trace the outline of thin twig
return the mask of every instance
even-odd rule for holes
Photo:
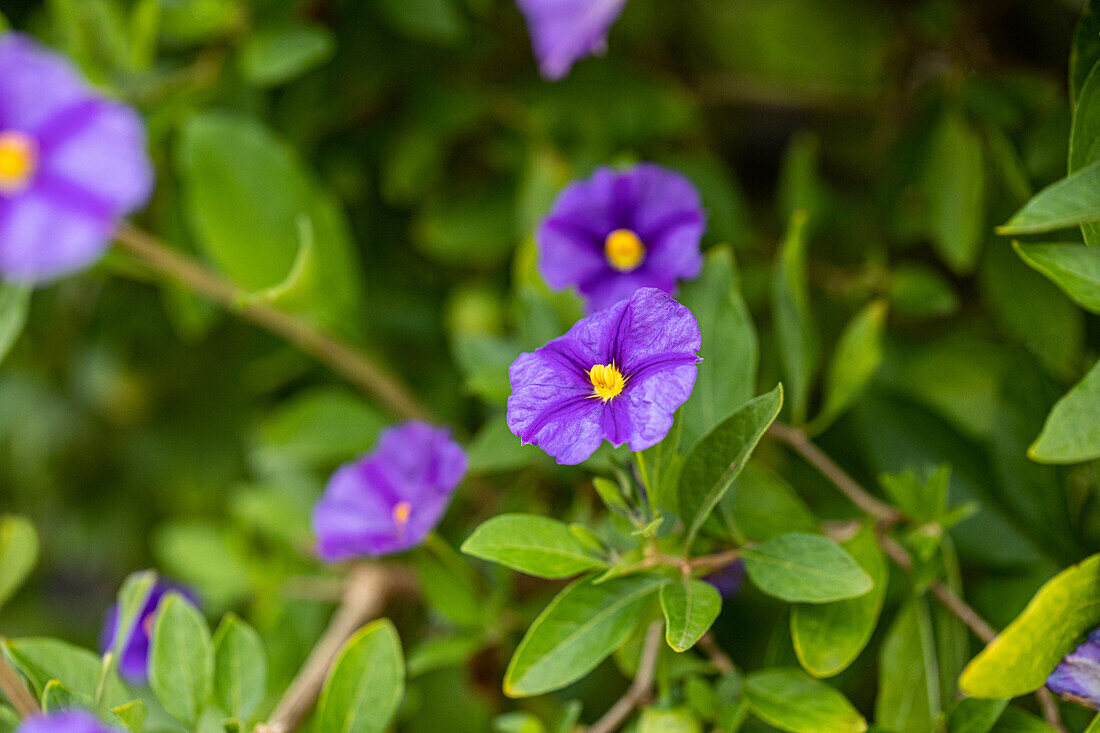
[[[42,711],[34,696],[28,689],[19,675],[12,667],[4,655],[0,652],[0,689],[11,703],[18,714],[24,718],[35,715]]]
[[[353,568],[349,574],[343,599],[326,630],[266,722],[256,726],[255,733],[291,733],[311,709],[319,696],[332,664],[343,645],[364,623],[380,614],[399,577],[378,565],[361,565]]]
[[[124,224],[116,234],[116,240],[121,247],[152,269],[247,320],[283,338],[326,365],[376,400],[384,407],[402,419],[430,419],[427,411],[401,382],[367,355],[319,329],[304,319],[286,312],[266,302],[249,297],[248,293],[217,275],[192,258],[143,231]]]
[[[624,695],[594,724],[588,728],[588,733],[611,733],[617,730],[635,709],[649,700],[652,695],[652,691],[660,648],[663,641],[663,623],[658,621],[652,623],[647,630],[635,679]]]
[[[712,665],[720,674],[727,674],[735,670],[735,666],[729,656],[718,644],[711,631],[707,631],[701,638],[698,643],[699,649],[705,654]]]

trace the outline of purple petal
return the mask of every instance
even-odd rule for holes
[[[549,80],[557,80],[566,76],[576,61],[586,56],[602,53],[606,49],[607,37],[611,27],[624,8],[626,0],[517,0],[518,7],[526,17],[535,53],[539,61],[540,73]]]
[[[0,198],[0,275],[12,280],[31,282],[40,282],[56,278],[81,269],[95,262],[108,248],[115,224],[111,219],[95,214],[75,211],[69,207],[72,199],[55,197],[33,188],[20,195],[7,200]]]
[[[614,342],[609,342],[610,353],[629,375],[642,368],[649,361],[658,356],[665,358],[677,354],[694,356],[701,346],[701,333],[697,321],[691,311],[666,293],[656,288],[644,288],[636,291],[628,302],[626,315],[621,321]]]
[[[106,725],[90,713],[77,709],[69,709],[42,715],[35,715],[27,718],[16,728],[16,733],[116,733],[119,729]]]
[[[7,33],[0,37],[0,129],[14,129],[34,134],[59,112],[86,99],[91,93],[75,68],[61,55],[48,51],[29,37],[18,33]]]
[[[150,636],[153,620],[160,603],[168,592],[178,592],[193,604],[198,605],[197,598],[193,591],[186,587],[168,581],[158,580],[150,590],[129,637],[123,644],[118,666],[119,671],[123,678],[135,684],[144,684],[148,675],[148,658],[151,640]],[[100,649],[104,653],[114,645],[116,636],[119,632],[119,610],[116,603],[107,612],[101,636]]]

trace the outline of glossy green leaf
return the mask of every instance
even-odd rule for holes
[[[46,685],[42,693],[40,703],[43,711],[47,714],[74,708],[92,709],[93,705],[91,698],[74,692],[66,687],[57,680],[50,680]]]
[[[710,628],[720,613],[722,604],[721,596],[714,586],[704,581],[691,578],[685,578],[681,581],[670,582],[662,587],[660,593],[660,603],[666,622],[666,641],[674,651],[683,652],[693,647]]]
[[[263,642],[253,628],[234,614],[226,614],[212,639],[214,654],[213,686],[214,698],[225,714],[242,721],[249,721],[258,708],[266,692],[267,674],[267,660]]]
[[[639,717],[636,733],[702,733],[703,729],[702,724],[689,708],[682,706],[673,708],[647,708],[642,711]]]
[[[249,35],[241,47],[239,63],[242,73],[246,80],[262,86],[274,86],[295,78],[328,61],[335,51],[335,41],[330,31],[320,26],[288,26],[290,27],[261,29]]]
[[[149,661],[149,685],[168,713],[184,724],[190,725],[195,723],[210,692],[213,674],[214,658],[210,634],[205,621],[197,609],[178,593],[170,592],[159,604],[153,628]]]
[[[1027,244],[1014,242],[1014,247],[1024,262],[1047,277],[1071,299],[1080,306],[1094,313],[1100,313],[1100,250],[1079,244]]]
[[[1083,167],[1065,178],[1050,185],[1031,198],[1009,221],[997,228],[997,232],[1004,235],[1024,235],[1048,232],[1075,226],[1088,222],[1100,220],[1100,160]]]
[[[978,698],[1008,699],[1029,693],[1039,688],[1063,657],[1079,644],[1084,635],[1100,624],[1100,555],[1093,555],[1079,564],[1069,567],[1042,586],[1020,615],[968,664],[959,680],[959,688],[964,694]]]
[[[783,387],[779,384],[775,389],[746,403],[702,439],[689,454],[681,470],[678,491],[681,515],[688,526],[686,546],[690,546],[702,525],[726,493],[745,465],[763,434],[779,414],[783,401]]]
[[[853,317],[842,333],[826,374],[824,404],[819,415],[811,422],[811,429],[819,433],[848,408],[871,379],[882,361],[887,309],[887,301],[879,300],[871,303]]]
[[[34,527],[27,519],[17,515],[0,515],[0,607],[12,596],[22,585],[33,569],[37,561],[39,545],[38,537]]]
[[[110,650],[116,660],[120,658],[125,645],[132,637],[133,632],[157,579],[157,574],[153,571],[148,570],[132,573],[124,580],[118,595],[118,606],[117,625],[115,633],[115,639]]]
[[[321,696],[317,722],[318,733],[382,733],[387,730],[404,695],[405,683],[404,662],[400,639],[392,622],[387,619],[379,619],[369,624],[351,637],[335,661]]]
[[[970,272],[976,263],[984,231],[985,195],[985,174],[982,139],[959,112],[952,110],[945,112],[932,131],[921,180],[921,189],[928,206],[928,229],[941,259],[956,273]]]
[[[867,730],[867,722],[842,694],[825,683],[815,679],[798,669],[775,668],[753,673],[745,677],[743,692],[752,713],[774,727],[793,733],[862,733]]]
[[[146,705],[142,700],[138,699],[115,707],[110,710],[123,724],[130,733],[143,733],[147,716],[147,709]]]
[[[34,689],[41,694],[51,680],[57,680],[70,690],[92,701],[100,687],[103,671],[102,659],[94,653],[59,640],[43,638],[4,639],[3,646],[7,653],[17,666],[27,677]],[[110,671],[105,684],[103,700],[108,705],[119,705],[131,700],[132,696],[116,675]]]
[[[870,591],[874,584],[872,579],[848,553],[830,539],[819,535],[790,533],[744,549],[742,553],[749,578],[763,592],[786,601],[808,603],[825,603],[862,596]]]
[[[635,626],[638,615],[666,580],[648,576],[617,577],[595,586],[591,577],[575,581],[556,596],[529,628],[509,663],[504,679],[504,692],[511,697],[527,697],[562,688],[587,674],[627,640]]]
[[[575,575],[587,570],[606,567],[606,562],[596,556],[593,551],[579,541],[567,524],[555,520],[534,515],[504,514],[493,518],[480,525],[460,548],[467,554],[503,565],[527,574],[547,578],[561,578]]]
[[[792,641],[799,660],[805,669],[817,677],[830,677],[844,670],[853,662],[867,644],[875,630],[885,597],[888,575],[888,565],[876,541],[874,528],[867,526],[841,545],[871,578],[874,584],[871,591],[860,597],[824,604],[799,604],[792,609],[790,623]]]
[[[1028,451],[1029,457],[1038,462],[1061,464],[1077,463],[1100,457],[1100,361],[1085,375],[1085,377],[1057,402],[1047,418],[1041,433]]]
[[[701,361],[692,395],[680,410],[680,418],[683,422],[682,444],[689,448],[752,397],[755,390],[758,358],[758,347],[756,331],[742,296],[732,252],[727,246],[710,249],[700,278],[684,285],[677,299],[690,309],[698,321],[702,335]]]
[[[877,723],[897,733],[925,733],[933,729],[941,707],[934,643],[929,615],[923,599],[918,598],[909,602],[896,617],[880,650],[879,659],[879,687],[875,707],[875,719]]]
[[[1100,72],[1095,64],[1087,75],[1077,94],[1069,140],[1068,171],[1071,175],[1086,168],[1100,160]],[[1100,242],[1100,224],[1087,222],[1082,224],[1081,228],[1086,244],[1093,245]]]
[[[792,422],[799,423],[805,421],[812,382],[817,372],[819,359],[819,339],[811,312],[806,267],[807,234],[806,229],[806,213],[801,210],[792,213],[786,237],[779,252],[774,271],[772,286],[772,307],[779,355],[785,382],[790,392]]]
[[[22,332],[26,322],[30,305],[32,289],[30,285],[0,282],[0,362],[1,364]]]
[[[962,698],[952,709],[948,718],[947,733],[989,733],[1008,705],[1008,700],[996,700],[972,698]]]

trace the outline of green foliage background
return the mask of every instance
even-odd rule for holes
[[[612,32],[609,57],[583,62],[560,84],[538,79],[521,17],[510,0],[3,0],[6,19],[68,53],[96,81],[144,111],[158,168],[158,194],[139,224],[212,264],[247,291],[312,319],[366,348],[409,384],[471,446],[472,472],[441,529],[455,547],[488,517],[514,510],[582,522],[596,516],[599,499],[583,472],[557,467],[534,447],[520,448],[502,424],[508,365],[517,354],[563,332],[580,312],[572,296],[549,294],[535,273],[532,231],[562,185],[600,165],[652,160],[679,168],[699,186],[711,219],[704,246],[730,245],[759,338],[758,394],[781,380],[780,352],[801,351],[802,381],[788,379],[787,420],[810,416],[820,444],[867,487],[882,473],[951,466],[950,504],[977,503],[977,514],[951,529],[941,569],[996,628],[1006,626],[1047,578],[1100,548],[1096,464],[1040,465],[1026,456],[1053,405],[1094,363],[1100,343],[1096,323],[993,232],[1041,188],[1065,176],[1071,116],[1068,63],[1081,4],[1044,0],[875,2],[871,0],[632,0]],[[284,687],[319,634],[332,607],[324,571],[310,557],[309,510],[331,468],[367,450],[390,418],[308,357],[113,254],[93,272],[33,293],[27,325],[0,369],[0,509],[29,517],[39,532],[43,557],[28,586],[3,607],[5,636],[52,635],[93,647],[102,615],[127,572],[149,566],[196,587],[212,615],[232,608],[254,624],[268,646],[271,697]],[[470,564],[441,541],[415,559],[427,599],[392,609],[412,672],[401,717],[403,731],[488,731],[492,717],[521,705],[503,697],[500,682],[516,642],[557,586]],[[946,707],[963,664],[980,648],[940,608],[920,602],[902,607],[905,581],[896,571],[885,599],[885,619],[865,652],[833,682],[866,714],[874,712],[881,668],[915,654],[937,670]],[[727,603],[714,628],[718,641],[745,670],[797,665],[785,606],[751,588]],[[867,318],[886,323],[879,367],[854,401],[832,405],[827,369],[849,319],[877,300]],[[771,324],[784,318],[782,241],[795,211],[805,212],[811,326],[798,344],[782,344]],[[819,518],[849,517],[852,511],[816,473],[767,441],[758,461],[782,474]],[[625,680],[609,662],[558,699],[580,698],[596,714],[625,689]],[[933,651],[905,649],[904,623],[936,629]],[[558,709],[551,695],[521,704],[549,717]],[[800,505],[763,515],[792,523]],[[1084,710],[1066,708],[1067,720],[1080,731]],[[923,728],[901,720],[896,733]]]

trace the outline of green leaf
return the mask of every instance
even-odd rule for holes
[[[17,515],[0,515],[0,607],[20,588],[35,566],[39,547],[38,537],[34,527],[27,519]]]
[[[745,677],[743,693],[753,714],[772,726],[793,733],[862,733],[868,729],[866,721],[844,696],[835,689],[797,669],[776,668],[753,673]]]
[[[710,249],[700,278],[683,286],[678,299],[691,310],[699,322],[703,346],[698,355],[702,358],[692,395],[679,412],[684,432],[681,443],[688,449],[754,395],[758,361],[757,335],[749,312],[742,298],[732,251],[726,245]]]
[[[636,733],[702,733],[703,728],[697,717],[686,706],[666,709],[652,708],[645,708],[640,714]]]
[[[1009,221],[997,228],[998,233],[1004,235],[1024,235],[1048,232],[1100,220],[1100,160],[1089,164],[1045,188],[1029,200]]]
[[[212,643],[206,623],[201,614],[187,600],[177,593],[171,592],[159,604],[151,639],[149,679],[151,688],[168,713],[184,724],[191,725],[195,723],[210,692],[214,662]]]
[[[680,582],[672,582],[662,586],[660,593],[660,603],[666,622],[666,641],[671,648],[678,652],[684,652],[693,647],[712,625],[720,613],[722,604],[721,595],[715,587],[704,581],[686,577]]]
[[[1069,64],[1070,70],[1069,79],[1071,106],[1075,105],[1088,74],[1100,60],[1100,44],[1097,40],[1100,35],[1100,14],[1092,1],[1085,4],[1084,12],[1075,30],[1073,43],[1070,52]]]
[[[57,680],[50,680],[46,685],[41,696],[41,707],[46,714],[73,708],[82,708],[86,710],[91,710],[93,706],[92,698],[71,691]]]
[[[805,503],[783,478],[757,460],[750,460],[732,488],[721,501],[718,513],[727,524],[731,537],[739,543],[764,541],[791,532],[815,533],[820,529],[820,523]]]
[[[451,45],[461,40],[466,34],[466,22],[455,6],[455,0],[378,0],[377,9],[394,29],[413,39],[445,45]]]
[[[849,554],[831,540],[820,535],[789,533],[752,547],[746,547],[742,552],[748,574],[753,583],[765,593],[790,602],[813,603],[825,603],[862,596],[870,591],[874,584],[872,579]]]
[[[134,629],[140,618],[141,613],[157,580],[157,574],[153,571],[147,570],[132,573],[124,580],[118,595],[118,606],[117,625],[114,641],[110,650],[116,661],[120,658],[125,645],[131,639]]]
[[[806,670],[817,677],[829,677],[839,673],[852,664],[868,642],[875,630],[885,597],[888,575],[888,565],[876,541],[874,528],[866,525],[858,534],[843,543],[843,547],[871,578],[874,584],[870,592],[860,597],[824,604],[799,604],[792,609],[790,623],[793,646],[800,662]]]
[[[970,272],[976,263],[983,235],[985,207],[985,171],[982,152],[984,148],[981,137],[957,111],[946,111],[932,132],[921,180],[921,188],[928,207],[928,229],[938,253],[944,262],[954,271],[961,274]]]
[[[504,679],[504,693],[510,697],[527,697],[562,688],[587,674],[628,639],[643,608],[666,580],[649,576],[632,576],[612,579],[595,586],[591,577],[579,579],[558,594],[531,625],[509,663]]]
[[[871,379],[882,361],[887,307],[886,301],[879,300],[871,303],[853,317],[841,335],[826,376],[824,404],[820,413],[811,423],[811,429],[815,432],[821,432],[851,405]]]
[[[897,616],[880,650],[879,659],[879,689],[875,707],[875,721],[895,733],[925,733],[935,728],[934,723],[940,711],[940,695],[931,623],[923,599],[918,598],[909,602]]]
[[[1079,244],[1025,244],[1013,241],[1013,246],[1024,262],[1047,277],[1071,299],[1080,306],[1094,313],[1100,313],[1100,250]]]
[[[946,316],[955,313],[959,307],[959,298],[951,284],[945,277],[932,268],[921,265],[901,265],[889,275],[888,294],[892,307],[899,313],[914,318],[929,318]]]
[[[1004,712],[990,733],[1056,733],[1055,729],[1036,716],[1015,707],[1010,706]]]
[[[243,721],[249,721],[262,701],[266,691],[267,675],[267,661],[263,643],[254,629],[236,615],[229,613],[224,617],[213,637],[214,666],[213,675],[213,696],[225,714]]]
[[[606,563],[579,541],[567,525],[559,521],[534,515],[516,514],[504,514],[493,518],[480,525],[460,548],[464,553],[532,575],[545,578],[565,578],[591,569],[607,567]]]
[[[1008,705],[1008,700],[986,700],[974,698],[962,698],[952,709],[948,719],[947,733],[989,733]]]
[[[783,403],[783,387],[779,384],[775,389],[746,403],[702,439],[689,454],[681,471],[678,491],[681,515],[688,527],[685,547],[690,547],[697,533],[742,470],[765,431],[777,417]]]
[[[819,353],[818,335],[810,309],[810,300],[806,270],[806,213],[800,209],[792,214],[784,242],[779,252],[774,271],[772,287],[772,307],[780,360],[790,393],[792,422],[799,423],[805,422],[811,386],[818,369]]]
[[[145,703],[139,699],[115,707],[110,710],[123,724],[131,733],[142,733],[145,729],[145,722],[147,715],[147,709]]]
[[[29,311],[31,296],[33,289],[30,285],[0,282],[0,362],[1,364],[25,326]]]
[[[1019,616],[967,665],[959,680],[959,688],[964,694],[979,698],[1008,699],[1029,693],[1039,688],[1060,661],[1079,644],[1085,634],[1100,624],[1100,555],[1094,555],[1078,564],[1067,568],[1041,587]]]
[[[426,545],[415,552],[415,564],[418,577],[430,609],[458,627],[480,627],[486,623],[492,610],[486,606],[484,595],[479,591],[474,572],[467,562],[452,548],[441,540],[430,539]]]
[[[1028,451],[1029,457],[1038,462],[1060,464],[1078,463],[1100,457],[1100,362],[1098,362],[1081,381],[1057,402],[1047,418],[1040,435]]]
[[[70,690],[92,700],[97,693],[103,673],[102,661],[99,656],[90,651],[59,640],[42,638],[5,639],[3,645],[9,656],[40,694],[51,680],[57,680]],[[133,697],[115,674],[110,671],[104,689],[104,700],[107,705],[120,705]]]
[[[243,75],[247,81],[263,86],[274,86],[291,80],[327,62],[335,53],[335,40],[331,32],[320,26],[292,26],[290,27],[261,29],[247,36],[240,52],[239,63]]]
[[[546,729],[542,722],[533,714],[521,711],[514,711],[497,716],[493,722],[493,732],[498,733],[546,733]]]
[[[400,639],[391,621],[380,619],[369,624],[352,636],[338,656],[323,690],[319,707],[317,730],[321,733],[382,733],[386,731],[404,695],[405,679],[404,663]]]

